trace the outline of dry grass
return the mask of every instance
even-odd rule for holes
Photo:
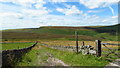
[[[67,46],[75,46],[76,45],[76,41],[71,41],[57,40],[56,41],[50,40],[39,40],[41,44],[42,43],[47,44],[52,46],[53,45],[58,46],[56,45]],[[84,41],[85,46],[86,45],[90,45],[95,47],[96,45],[95,41]],[[117,41],[102,41],[102,43],[110,43],[119,44],[119,42]],[[18,42],[31,42],[33,41],[28,41],[22,40],[24,41],[6,41],[6,42],[10,42],[8,43],[13,42],[11,43]],[[114,47],[118,47],[119,46],[109,45],[105,45],[108,47],[112,47],[110,48]],[[82,46],[83,41],[78,41],[79,46]],[[103,45],[102,47],[104,47]],[[34,42],[35,42],[35,41],[34,40]],[[5,42],[5,41],[4,41],[4,42]]]
[[[39,41],[42,43],[50,45],[55,45],[58,46],[56,45],[69,46],[75,46],[76,45],[76,41]],[[90,45],[95,47],[96,45],[95,41],[84,41],[84,44],[86,45]],[[118,44],[118,41],[104,41],[101,43],[111,43]],[[80,41],[78,42],[79,46],[82,46],[82,43],[83,41]],[[105,46],[112,47],[119,47],[117,46],[111,45],[107,45]],[[103,45],[103,47],[104,47],[104,46]]]

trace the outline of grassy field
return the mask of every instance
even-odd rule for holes
[[[26,41],[22,40],[24,41],[20,40],[22,41],[5,41],[9,43],[3,43],[2,46],[3,50],[8,49],[18,49],[18,47],[21,48],[27,47],[32,45],[33,44],[35,43],[15,43],[18,42],[32,42],[30,41]],[[60,46],[58,45],[65,46],[76,46],[76,41],[72,41],[66,40],[68,41],[64,40],[37,40],[41,43],[46,44],[52,46],[52,45],[55,46]],[[85,46],[86,45],[90,45],[94,47],[96,47],[96,45],[95,41],[84,41]],[[112,43],[117,44],[120,42],[116,41],[102,41],[102,43]],[[111,48],[116,47],[117,47],[119,46],[107,45],[106,46]],[[83,41],[78,41],[79,46],[82,46]],[[102,47],[104,47],[103,45]]]
[[[35,43],[2,43],[2,50],[6,50],[15,49],[25,48],[33,45]]]
[[[20,29],[7,30],[3,30],[2,33],[2,40],[4,41],[8,41],[12,40],[13,41],[18,40],[22,40],[26,39],[27,40],[32,40],[34,39],[39,40],[37,39],[44,40],[70,40],[74,41],[75,40],[75,36],[74,35],[76,30],[78,32],[79,36],[78,35],[79,39],[80,40],[89,41],[93,41],[97,39],[104,41],[116,41],[120,40],[118,38],[118,36],[120,36],[119,32],[120,32],[118,29],[119,25],[118,23],[118,25],[108,26],[94,26],[78,27],[68,27],[64,26],[66,27],[60,26],[51,26],[51,27],[49,26],[37,28]],[[116,34],[117,33],[119,34]]]
[[[48,48],[40,45],[42,44],[40,43],[48,44],[52,46],[52,45],[56,45],[57,47],[57,45],[70,46],[75,46],[75,41],[62,41],[58,40],[58,41],[43,40],[45,41],[40,40],[42,41],[38,40],[41,42],[36,45],[38,46],[34,48],[28,53],[24,56],[23,56],[21,61],[18,64],[17,62],[17,66],[45,66],[43,65],[47,63],[47,59],[50,57],[46,54],[51,54],[56,58],[60,59],[61,60],[70,66],[104,66],[110,62],[111,61],[106,60],[106,58],[111,58],[113,60],[117,58],[115,57],[110,57],[113,56],[115,55],[113,54],[108,57],[97,57],[93,55],[82,55],[81,53],[79,54],[73,53],[75,52],[63,51],[55,49]],[[34,44],[35,43],[7,43],[3,44],[3,47],[4,45],[3,50],[8,49],[18,49],[18,45],[20,49],[21,48],[22,48],[30,46]],[[87,45],[89,45],[87,44],[95,46],[95,42],[93,41],[84,41],[86,46]],[[119,42],[113,41],[102,41],[105,42],[113,43],[117,43]],[[79,44],[82,44],[82,41],[79,41]],[[111,46],[110,46],[110,47],[114,48]]]
[[[37,28],[19,29],[7,30],[3,30],[2,33],[2,37],[2,42],[16,42],[35,41],[39,41],[38,47],[35,48],[24,56],[23,56],[21,61],[16,65],[21,66],[42,66],[42,63],[46,63],[49,56],[45,54],[51,54],[55,57],[63,61],[67,64],[71,66],[104,66],[110,62],[104,59],[107,57],[98,57],[91,55],[87,55],[85,56],[81,54],[77,54],[72,52],[58,50],[49,48],[42,46],[41,47],[41,43],[47,44],[53,46],[51,45],[59,46],[57,45],[68,46],[75,46],[75,31],[79,32],[78,33],[79,42],[79,46],[81,46],[83,41],[84,41],[85,45],[90,45],[96,47],[95,39],[96,40],[102,40],[103,43],[114,43],[118,44],[118,41],[120,41],[118,38],[119,35],[120,37],[119,30],[117,30],[120,25],[118,24],[119,25],[107,26],[97,26],[79,27],[71,27],[55,26],[49,27],[49,26]],[[34,44],[35,43],[4,43],[0,46],[2,46],[2,50],[16,49],[28,47]],[[108,47],[113,48],[117,48],[117,46],[113,46],[109,45]],[[118,35],[116,33],[117,31]],[[104,47],[103,45],[102,47]]]
[[[40,42],[45,44],[49,45],[53,46],[51,45],[54,45],[58,46],[56,45],[67,46],[76,46],[76,41],[71,41],[67,40],[69,41],[59,40],[54,40],[56,41],[50,40],[39,40]],[[96,46],[96,42],[94,41],[84,41],[84,45],[90,45],[95,47]],[[118,44],[120,42],[116,41],[102,41],[102,43],[111,43]],[[82,46],[83,41],[78,41],[79,46]],[[105,46],[112,47],[117,47],[119,46],[107,45]],[[102,47],[104,47],[103,45]]]
[[[70,66],[106,66],[104,65],[108,64],[108,60],[107,62],[104,57],[98,57],[91,55],[85,55],[87,56],[80,54],[78,54],[71,52],[58,50],[45,47],[41,46],[43,47],[36,49],[34,49],[25,56],[22,58],[21,62],[18,63],[19,66],[44,66],[42,64],[48,63],[47,62],[47,58],[48,60],[49,56],[45,54],[51,54],[55,57],[63,61]],[[40,57],[37,56],[42,56]],[[38,64],[39,63],[41,64]]]

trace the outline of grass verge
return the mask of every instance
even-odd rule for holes
[[[33,50],[27,54],[22,58],[21,62],[18,63],[18,66],[43,66],[41,65],[47,62],[46,59],[47,61],[48,57],[46,54],[48,53],[51,54],[55,57],[63,61],[70,66],[104,66],[109,63],[108,62],[107,59],[106,61],[104,57],[98,57],[91,55],[87,55],[77,54],[72,52],[57,50],[58,49],[53,49],[45,47],[42,47],[42,48],[35,50]]]
[[[6,50],[15,49],[25,48],[33,45],[35,43],[2,43],[2,50]]]

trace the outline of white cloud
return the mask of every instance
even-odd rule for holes
[[[23,14],[31,17],[32,16],[40,16],[48,14],[48,11],[46,10],[47,11],[43,10],[39,10],[27,9],[23,9],[22,12]]]
[[[109,20],[104,19],[106,20],[101,21],[103,22],[107,22]]]
[[[57,8],[56,10],[66,15],[51,15],[47,13],[51,12],[47,10],[46,7],[43,7],[43,4],[47,3],[42,0],[26,0],[24,1],[20,0],[0,0],[1,1],[7,1],[7,2],[9,1],[23,6],[21,7],[17,7],[17,6],[15,7],[7,5],[8,6],[2,6],[2,3],[0,6],[0,23],[2,23],[2,25],[1,29],[6,29],[23,28],[28,28],[44,26],[83,26],[100,25],[109,25],[119,23],[117,22],[118,16],[114,16],[103,18],[96,15],[89,15],[85,13],[84,13],[80,10],[74,5],[71,6],[67,5],[67,8]],[[29,7],[33,4],[34,2],[35,4],[35,8],[37,9],[27,8]],[[90,12],[99,12],[97,11],[87,11]],[[19,1],[20,1],[22,2],[20,3]],[[2,8],[3,7],[5,8]],[[77,16],[74,16],[75,15]],[[24,18],[21,18],[22,17]]]
[[[55,10],[62,12],[66,11],[64,10],[66,9],[58,8]]]
[[[101,21],[105,24],[111,25],[112,24],[118,24],[118,16],[110,16],[112,17],[105,18]]]
[[[67,0],[50,0],[50,2],[56,3],[57,2],[67,2]]]
[[[71,8],[71,5],[65,4],[64,4],[67,8]]]
[[[0,15],[3,17],[13,17],[18,18],[24,16],[20,13],[8,12],[0,12]]]
[[[82,14],[82,11],[81,11],[74,5],[69,8],[63,8],[65,9],[57,8],[56,10],[65,14],[66,15],[77,15]]]
[[[33,0],[0,0],[0,2],[11,2],[15,4],[18,4],[22,6],[31,7],[31,4],[36,2]]]
[[[90,13],[97,13],[105,11],[106,10],[90,10],[86,12]]]
[[[109,25],[116,24],[118,23],[117,18],[118,20],[118,16],[115,16],[103,18],[95,15],[90,15],[84,14],[84,15],[73,17],[75,16],[69,16],[65,15],[67,16],[48,15],[44,15],[40,16],[38,14],[38,17],[32,18],[28,16],[25,15],[24,17],[26,18],[22,19],[18,19],[14,17],[13,16],[8,14],[9,15],[5,14],[8,16],[0,16],[0,22],[2,22],[2,28],[0,29],[8,29],[23,28],[33,28],[37,27],[35,28],[42,26],[88,26],[103,25]]]
[[[80,0],[80,3],[91,9],[102,7],[108,7],[110,5],[115,4],[119,2],[119,0]]]
[[[112,18],[118,18],[118,16],[112,16]]]
[[[113,8],[109,6],[109,8],[111,11],[114,17],[114,12]]]
[[[40,8],[45,9],[42,4],[37,4],[34,6],[38,9],[42,9]]]
[[[108,7],[111,11],[114,17],[114,11],[112,7],[109,6],[115,4],[116,4],[120,1],[118,0],[80,0],[80,3],[89,8],[90,9],[98,8],[103,7]]]
[[[48,14],[49,10],[48,11],[46,7],[43,7],[43,4],[47,3],[42,0],[0,0],[0,2],[11,2],[22,6],[23,7],[17,6],[8,5],[0,4],[0,10],[1,8],[0,12],[4,13],[0,15],[7,15],[5,14],[12,15],[10,14],[14,15],[18,15],[18,11],[20,15],[21,14],[25,16],[25,15],[30,16],[39,16],[43,15]],[[35,6],[36,9],[31,9],[31,8],[30,5],[31,7],[34,2]],[[30,8],[28,8],[29,6]],[[6,8],[3,8],[4,7]]]
[[[32,4],[36,3],[37,5],[37,3],[41,4],[45,4],[46,2],[43,0],[0,0],[0,2],[11,2],[15,4],[18,4],[25,7],[32,7]]]

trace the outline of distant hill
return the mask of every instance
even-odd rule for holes
[[[114,41],[118,40],[116,39],[120,31],[119,28],[120,24],[116,24],[118,25],[108,26],[91,26],[79,27],[75,27],[59,26],[47,26],[38,28],[34,28],[20,29],[19,29],[3,30],[2,33],[2,39],[5,40],[16,40],[20,39],[18,40],[23,39],[21,40],[26,39],[36,39],[45,40],[43,39],[48,40],[75,40],[75,35],[74,37],[75,31],[78,31],[79,36],[79,40],[94,40],[98,39],[103,40],[109,40]]]

